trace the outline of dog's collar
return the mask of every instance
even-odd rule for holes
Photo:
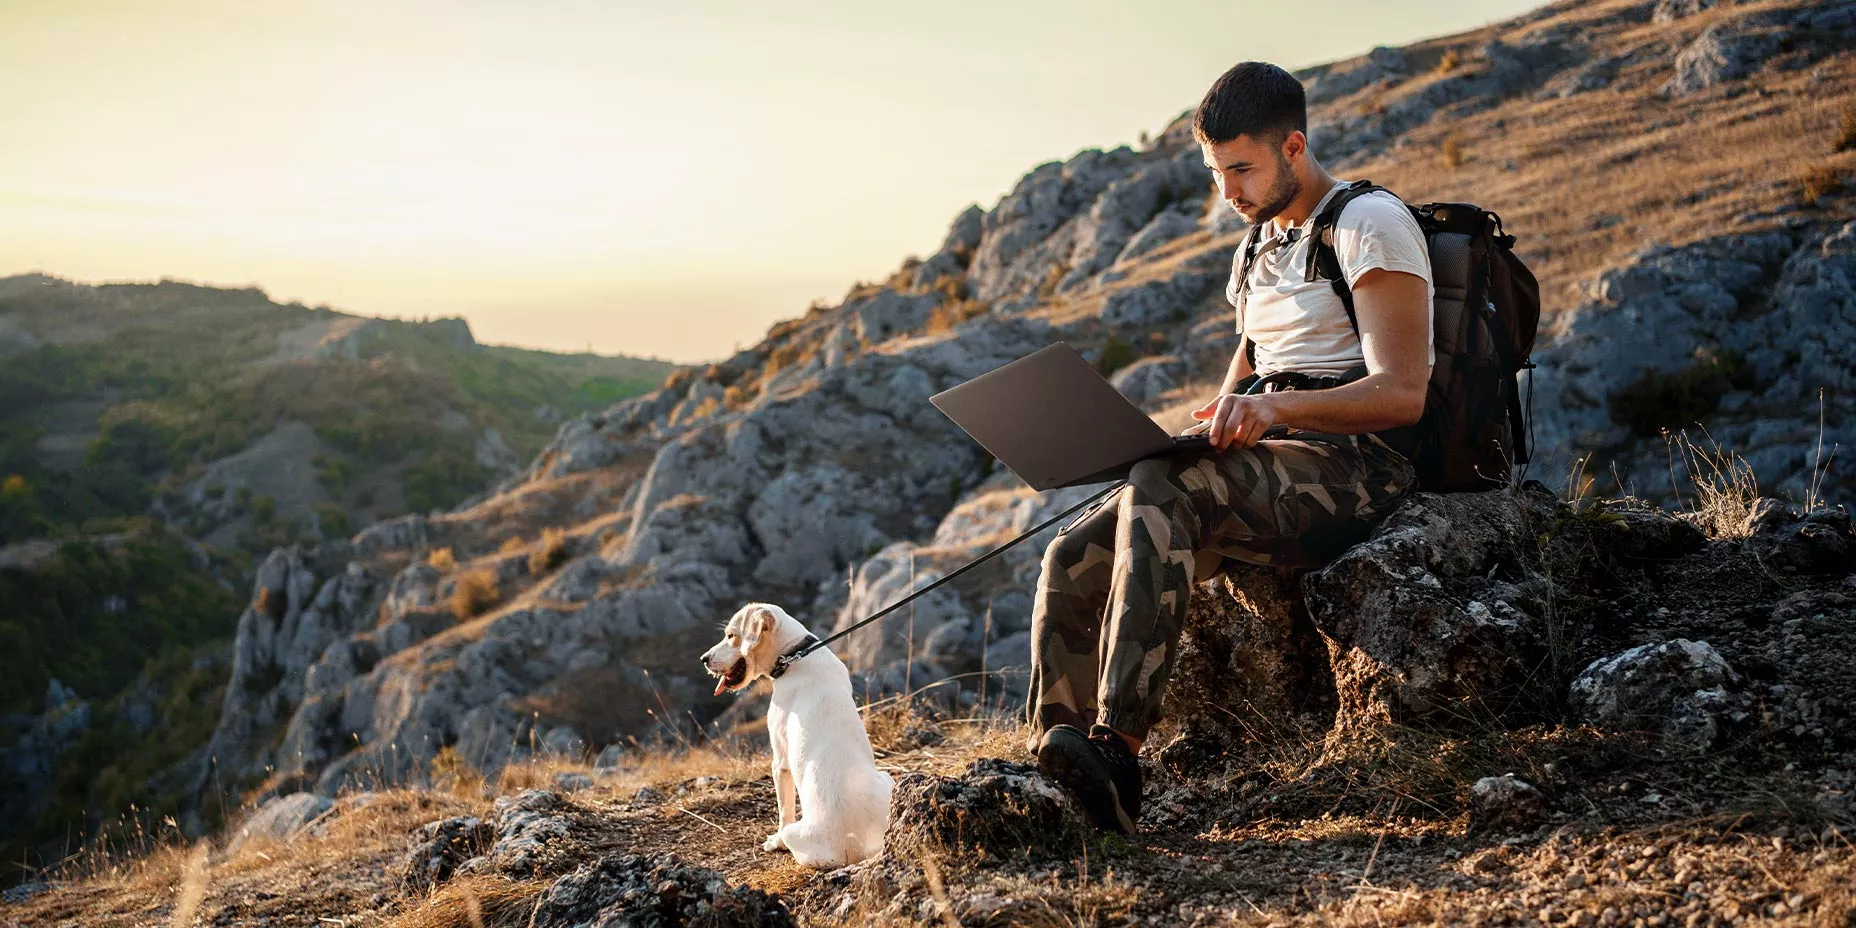
[[[768,672],[768,676],[776,680],[783,676],[794,662],[802,658],[822,643],[816,635],[808,634],[805,640],[776,659],[772,667]]]

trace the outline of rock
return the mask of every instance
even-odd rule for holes
[[[1413,496],[1374,530],[1371,539],[1348,549],[1302,582],[1313,623],[1328,637],[1339,709],[1335,727],[1343,730],[1425,720],[1440,723],[1474,717],[1497,704],[1512,712],[1549,709],[1556,702],[1549,678],[1536,670],[1549,660],[1547,627],[1541,617],[1542,580],[1524,575],[1510,583],[1491,578],[1494,564],[1538,565],[1543,557],[1536,538],[1559,521],[1557,500],[1536,484],[1512,492]],[[1577,635],[1581,629],[1567,626],[1558,634]]]
[[[561,725],[550,729],[542,738],[540,747],[543,755],[561,758],[582,760],[586,751],[584,740],[569,726]]]
[[[1164,355],[1140,359],[1116,372],[1110,383],[1132,402],[1142,406],[1181,384],[1186,372],[1186,366],[1183,360],[1174,355]]]
[[[1115,258],[1115,265],[1130,262],[1173,240],[1199,230],[1198,218],[1176,208],[1167,208],[1156,214],[1150,221],[1131,237]]]
[[[1099,313],[1099,318],[1107,325],[1149,328],[1175,322],[1182,322],[1191,317],[1199,303],[1229,278],[1228,271],[1208,271],[1185,269],[1166,279],[1124,287],[1109,293]]]
[[[247,844],[253,842],[273,842],[287,840],[306,827],[316,818],[331,808],[333,803],[330,799],[312,793],[301,792],[269,799],[237,829],[227,847],[227,854],[235,853]]]
[[[40,881],[28,881],[8,888],[0,893],[0,900],[8,904],[17,904],[25,902],[39,895],[50,891],[54,888],[51,884]]]
[[[1730,714],[1738,708],[1738,702],[1728,691],[1739,686],[1741,678],[1709,643],[1677,639],[1665,643],[1637,647],[1590,664],[1572,683],[1567,700],[1578,716],[1596,725],[1620,729],[1658,731],[1677,742],[1701,751],[1712,745],[1724,731]]]
[[[1510,774],[1478,779],[1471,789],[1471,821],[1480,828],[1527,828],[1539,823],[1544,817],[1547,809],[1544,795],[1533,785]]]
[[[594,928],[598,926],[702,925],[716,928],[778,928],[795,924],[783,903],[759,889],[732,886],[719,871],[683,865],[675,856],[610,855],[583,865],[557,880],[540,894],[528,923],[536,928]]]
[[[1089,834],[1068,794],[1030,766],[992,758],[983,758],[970,764],[957,779],[918,773],[903,773],[896,783],[886,847],[888,854],[904,856],[919,850],[943,851],[976,850],[998,857],[1055,855],[1063,859]]]
[[[555,773],[552,782],[554,789],[564,792],[571,792],[593,788],[594,780],[586,774],[569,771]]]
[[[1652,13],[1652,21],[1658,24],[1667,24],[1713,7],[1718,0],[1657,0]]]
[[[1735,25],[1717,24],[1711,26],[1677,55],[1675,62],[1675,75],[1664,85],[1663,92],[1672,96],[1684,96],[1696,93],[1729,81],[1739,80],[1760,66],[1769,53],[1771,44],[1764,36],[1747,32]]]
[[[446,882],[464,861],[479,856],[489,849],[495,835],[495,828],[475,817],[456,817],[426,824],[419,829],[420,840],[405,856],[400,869],[401,891],[411,894],[424,894]]]
[[[595,772],[609,772],[617,769],[623,761],[625,753],[621,745],[615,743],[604,746],[595,759],[593,765]]]
[[[1352,94],[1371,85],[1392,83],[1404,77],[1409,67],[1403,50],[1378,45],[1361,58],[1299,73],[1298,76],[1305,82],[1307,102],[1312,107]]]
[[[494,803],[495,825],[494,840],[484,857],[488,866],[505,874],[520,878],[527,878],[545,870],[552,860],[551,849],[568,837],[572,827],[570,817],[571,807],[554,792],[530,788],[517,795],[498,797]]]

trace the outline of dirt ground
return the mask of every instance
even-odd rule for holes
[[[313,834],[227,853],[172,844],[128,860],[75,862],[47,891],[0,907],[0,926],[411,926],[524,924],[530,902],[565,868],[609,854],[667,854],[782,898],[800,924],[1125,925],[1817,925],[1856,925],[1856,853],[1842,793],[1797,770],[1747,777],[1732,758],[1619,767],[1614,759],[1573,767],[1542,824],[1523,830],[1484,828],[1417,795],[1401,802],[1396,775],[1349,779],[1318,771],[1300,782],[1252,778],[1194,792],[1155,769],[1140,835],[1096,837],[1072,847],[959,847],[935,855],[815,873],[758,847],[775,819],[775,800],[763,757],[752,750],[711,748],[642,755],[611,772],[562,763],[511,768],[490,791],[468,783],[449,792],[403,790],[346,799]],[[401,863],[423,823],[460,815],[491,816],[489,792],[516,792],[571,772],[588,773],[595,785],[565,793],[578,824],[553,865],[529,880],[486,875],[460,876],[428,895],[404,890]],[[915,719],[908,738],[939,743],[881,751],[886,769],[954,776],[981,755],[1024,760],[1015,724],[969,719],[933,723]],[[1553,743],[1556,751],[1577,745],[1576,736]]]

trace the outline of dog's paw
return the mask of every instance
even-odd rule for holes
[[[769,852],[774,852],[783,849],[784,845],[778,832],[768,835],[762,846],[763,850]]]

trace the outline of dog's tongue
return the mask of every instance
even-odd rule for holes
[[[719,696],[723,693],[727,686],[727,678],[725,674],[723,677],[719,678],[713,695]]]

